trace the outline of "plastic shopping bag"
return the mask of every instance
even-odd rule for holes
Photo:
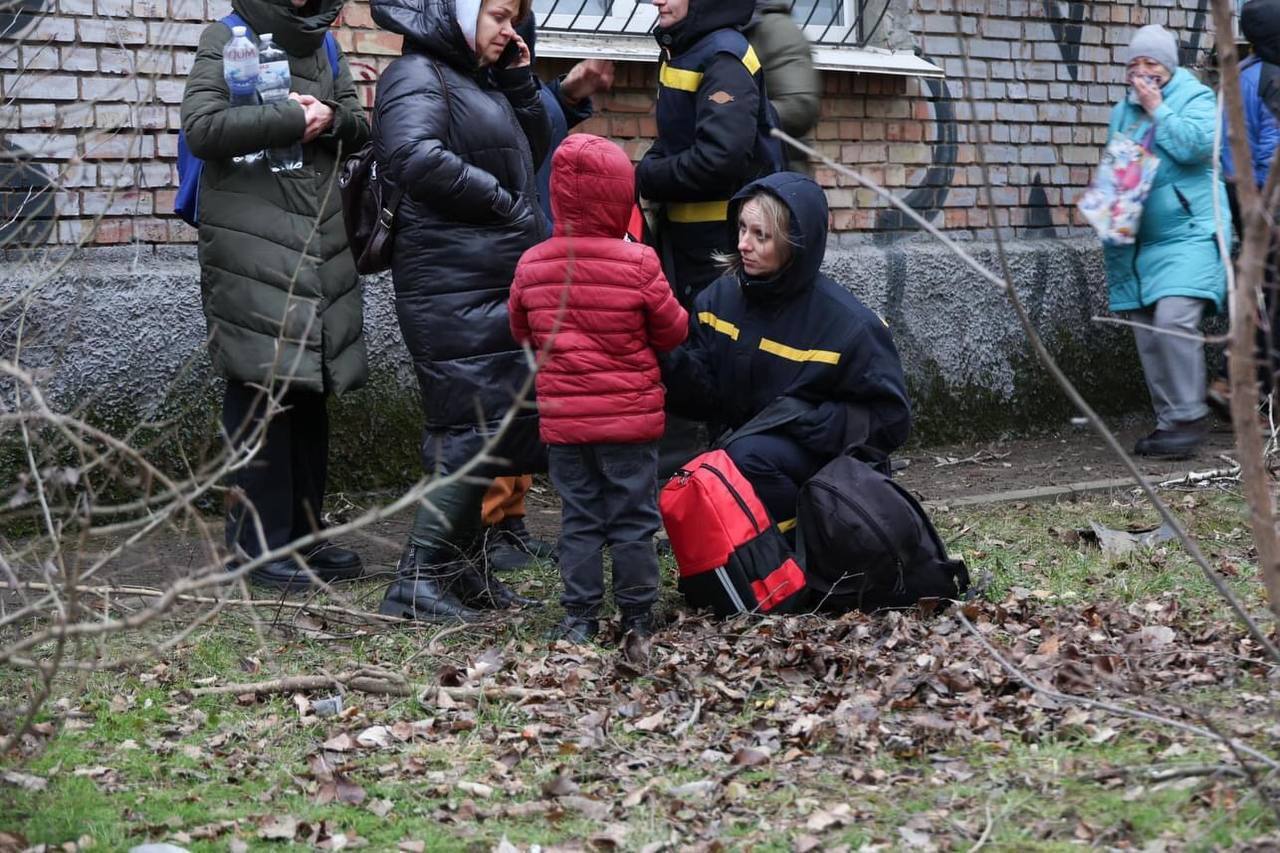
[[[1094,178],[1077,203],[1078,208],[1087,221],[1094,227],[1103,243],[1109,245],[1127,245],[1135,242],[1145,204],[1161,161],[1151,150],[1154,126],[1140,142],[1123,135],[1116,135],[1106,147]]]

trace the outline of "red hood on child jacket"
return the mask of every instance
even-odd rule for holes
[[[633,165],[615,142],[580,133],[567,138],[554,153],[550,185],[555,225],[554,236],[526,251],[518,264],[508,303],[512,333],[517,341],[530,344],[545,356],[536,378],[541,437],[548,444],[634,443],[656,441],[664,433],[664,390],[655,350],[670,350],[683,342],[688,330],[688,317],[673,296],[652,247],[624,240],[634,204]]]
[[[575,134],[567,137],[553,154],[550,184],[555,236],[622,238],[626,233],[636,198],[635,191],[634,166],[619,146],[603,138],[587,134]]]

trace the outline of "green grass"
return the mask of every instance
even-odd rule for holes
[[[59,844],[89,835],[99,850],[124,850],[146,840],[176,839],[193,851],[225,850],[232,836],[259,850],[281,846],[257,838],[258,821],[280,814],[361,837],[375,850],[394,850],[402,839],[419,839],[431,850],[489,849],[504,837],[521,846],[583,842],[617,824],[625,828],[624,850],[656,842],[719,838],[728,848],[787,851],[808,835],[824,844],[904,846],[910,832],[927,832],[935,843],[966,850],[981,838],[993,850],[1062,849],[1081,845],[1139,847],[1160,839],[1194,850],[1219,849],[1276,833],[1273,814],[1244,780],[1196,777],[1155,784],[1141,778],[1146,767],[1223,763],[1224,757],[1208,742],[1174,736],[1158,727],[1106,719],[1115,735],[1097,741],[1098,717],[1086,726],[1064,722],[1062,711],[1031,709],[1022,728],[1004,723],[991,739],[942,738],[899,748],[873,726],[855,738],[824,733],[790,757],[788,736],[767,765],[745,769],[704,761],[703,748],[725,752],[795,717],[792,706],[821,707],[822,679],[786,685],[771,681],[740,705],[707,705],[689,732],[689,748],[665,732],[630,731],[621,707],[632,701],[651,713],[670,697],[672,718],[689,716],[689,684],[706,685],[713,654],[733,655],[733,633],[720,653],[690,646],[685,663],[632,680],[612,675],[613,650],[600,649],[556,662],[555,678],[581,677],[571,710],[552,718],[500,701],[455,711],[421,708],[413,698],[347,697],[355,717],[303,727],[289,696],[274,696],[246,706],[231,696],[186,697],[194,686],[341,669],[364,663],[392,667],[416,654],[410,678],[429,684],[445,666],[463,668],[486,648],[501,648],[507,659],[531,665],[548,654],[541,636],[559,614],[550,606],[496,627],[451,636],[440,654],[423,650],[438,629],[386,632],[346,640],[318,639],[276,628],[261,636],[241,611],[197,632],[170,654],[162,671],[148,658],[122,672],[66,677],[41,718],[60,727],[2,763],[49,780],[43,792],[0,785],[0,831],[22,834],[29,843]],[[940,532],[969,562],[972,575],[991,574],[985,597],[996,603],[1023,589],[1046,619],[1095,602],[1142,606],[1177,596],[1181,617],[1199,625],[1228,618],[1204,577],[1176,544],[1133,554],[1124,563],[1109,565],[1096,550],[1047,532],[1086,527],[1091,519],[1116,528],[1156,521],[1150,510],[1123,497],[1073,503],[994,507],[938,514]],[[379,750],[360,750],[342,756],[342,771],[367,792],[364,805],[316,804],[307,761],[335,733],[427,718],[474,723],[470,729]],[[1229,494],[1198,492],[1174,501],[1214,563],[1232,567],[1231,582],[1252,608],[1262,604],[1242,502]],[[1251,721],[1242,694],[1274,695],[1274,684],[1241,676],[1225,686],[1211,685],[1176,697],[1227,726]],[[615,806],[602,822],[543,798],[543,786],[561,771],[578,782],[581,795]],[[606,744],[578,749],[574,720],[612,707]],[[926,706],[880,697],[875,725],[891,730]],[[0,690],[12,706],[29,691],[30,672],[0,670]],[[669,788],[706,779],[718,781],[710,799],[676,799]],[[526,589],[554,595],[555,577],[543,566],[516,579]],[[669,646],[685,642],[719,642],[690,628],[673,627]],[[818,829],[808,826],[822,811],[848,807],[846,819]],[[489,800],[460,791],[458,781],[484,782],[495,789]],[[200,837],[203,828],[223,820],[238,823],[213,837]],[[624,809],[623,798],[646,784],[651,796]],[[527,728],[551,719],[556,731],[526,737]],[[142,647],[133,639],[112,641],[114,654]],[[679,599],[668,584],[662,606],[674,613]],[[386,799],[395,805],[385,818],[367,804]],[[997,703],[1012,693],[984,692],[976,701]],[[155,629],[152,640],[184,624],[177,619]],[[111,768],[107,776],[75,774],[94,766]],[[497,763],[519,753],[519,761],[503,773]],[[1274,753],[1274,745],[1255,733],[1254,744]],[[733,632],[751,632],[754,626],[734,622]],[[823,713],[839,719],[834,699]]]

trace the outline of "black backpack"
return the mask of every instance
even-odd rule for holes
[[[957,598],[967,590],[970,580],[964,561],[949,559],[942,540],[918,501],[886,474],[859,459],[840,455],[802,486],[798,500],[798,541],[809,589],[810,604],[814,609],[842,612],[852,609],[870,610],[889,607],[910,607],[923,598]]]

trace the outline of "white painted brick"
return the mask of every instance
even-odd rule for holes
[[[92,127],[94,119],[93,114],[94,110],[93,104],[85,102],[78,102],[73,104],[59,105],[57,109],[58,126],[62,128],[73,128]]]
[[[57,126],[58,120],[56,107],[52,104],[32,103],[24,103],[19,107],[21,116],[20,126],[24,128],[53,128]],[[11,113],[15,111],[11,108],[2,112]]]
[[[81,79],[81,96],[84,100],[112,102],[137,102],[144,99],[147,88],[144,81],[132,76],[125,77],[86,77]]]
[[[105,47],[99,50],[99,71],[104,74],[120,75],[137,73],[135,51],[116,48]]]
[[[93,48],[77,47],[64,47],[61,52],[62,68],[66,71],[75,71],[94,72],[98,70],[98,61],[97,50]]]
[[[185,20],[206,21],[206,5],[204,0],[170,0],[170,17],[177,20]]]
[[[56,70],[60,68],[59,52],[57,48],[49,44],[28,44],[22,46],[21,55],[21,68],[25,71],[45,71]]]
[[[147,24],[141,21],[130,19],[121,20],[113,19],[77,19],[76,25],[80,40],[83,44],[100,44],[112,46],[143,44],[147,43]]]
[[[138,73],[156,75],[167,75],[172,73],[174,48],[143,48],[137,52],[135,60]]]
[[[101,17],[111,17],[116,18],[133,17],[133,0],[95,0],[96,14]]]
[[[7,138],[10,144],[22,149],[38,159],[70,159],[76,155],[78,138],[75,134],[55,133],[11,133]]]
[[[153,211],[153,197],[151,193],[134,190],[109,191],[86,191],[81,194],[81,206],[85,216],[114,215],[150,215]]]
[[[58,17],[46,14],[37,18],[33,26],[24,31],[22,38],[29,42],[73,42],[76,38],[76,23],[73,19]]]
[[[199,43],[200,37],[208,25],[203,23],[192,24],[169,21],[162,22],[149,22],[147,26],[149,30],[151,44],[155,46],[170,47],[196,47]]]
[[[162,19],[166,17],[167,11],[165,0],[132,0],[133,15],[136,17],[145,18]]]
[[[94,14],[94,5],[93,0],[57,0],[57,5],[59,13],[63,15],[70,15],[89,16]]]
[[[52,74],[41,72],[31,73],[7,74],[3,75],[3,98],[24,98],[45,101],[60,101],[75,100],[79,97],[77,87],[77,78],[70,75]]]

